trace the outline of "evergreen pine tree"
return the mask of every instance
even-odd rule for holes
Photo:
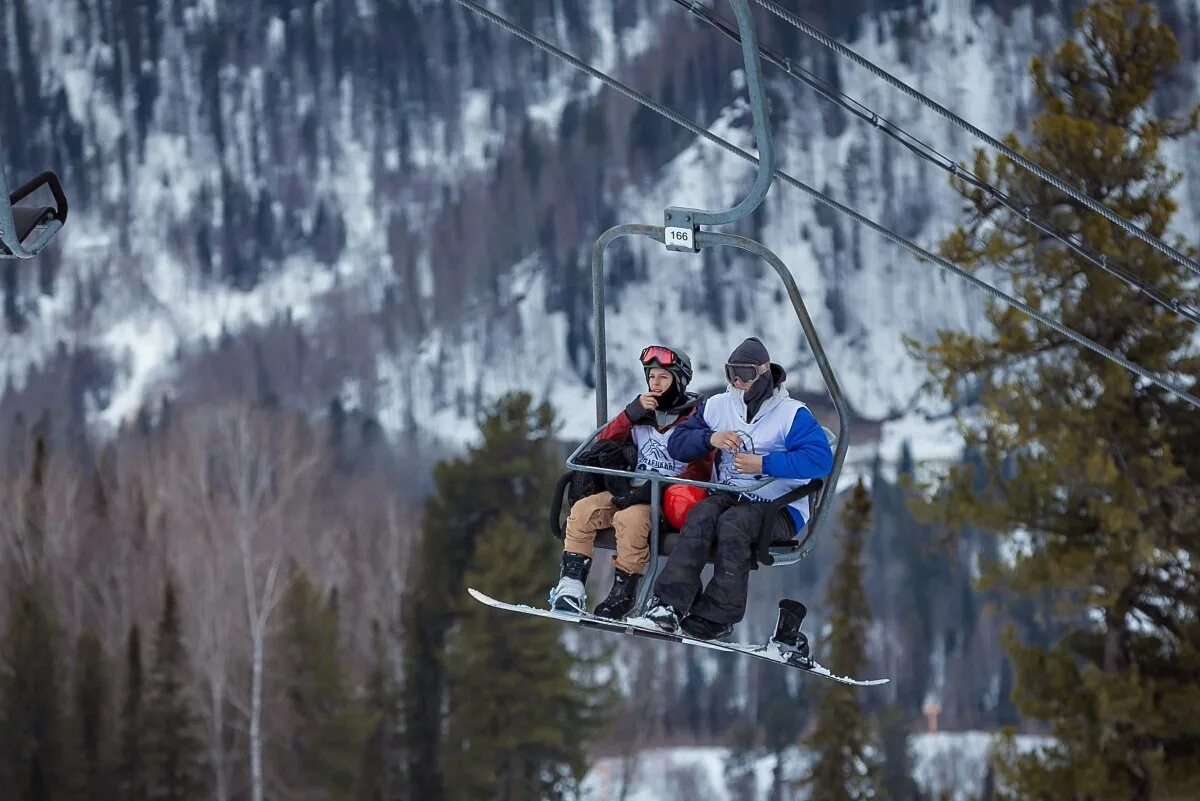
[[[145,801],[147,797],[147,787],[143,740],[144,712],[144,676],[139,627],[135,624],[131,628],[127,639],[126,658],[125,692],[121,707],[120,734],[120,753],[117,774],[118,797],[125,801]]]
[[[597,713],[606,695],[577,681],[572,674],[580,661],[563,647],[560,626],[531,616],[501,615],[467,597],[462,603],[458,631],[448,651],[448,676],[453,704],[448,727],[446,774],[447,797],[453,801],[472,801],[489,798],[510,801],[553,801],[573,797],[585,770],[588,743],[599,734]],[[534,606],[544,602],[548,567],[555,563],[559,544],[539,529],[532,530],[506,515],[487,529],[476,547],[474,560],[465,577],[465,584],[497,597]]]
[[[808,785],[810,798],[826,801],[860,801],[885,798],[879,763],[879,750],[869,719],[859,705],[856,688],[834,682],[822,694],[817,705],[815,726],[804,742],[813,753],[813,764],[803,783]],[[860,478],[842,514],[843,527],[842,550],[829,585],[827,603],[830,613],[830,633],[823,649],[825,663],[834,674],[848,675],[859,672],[866,663],[866,635],[870,612],[863,583],[863,554],[864,540],[870,525],[871,499]]]
[[[16,584],[11,592],[9,621],[0,648],[0,788],[6,801],[53,801],[61,796],[66,787],[62,754],[62,724],[60,712],[58,634],[56,621],[39,579],[27,585]]]
[[[346,681],[339,640],[339,624],[335,593],[324,603],[319,589],[298,569],[285,599],[285,662],[287,674],[285,692],[292,717],[285,764],[296,765],[294,775],[303,787],[322,786],[333,800],[348,801],[354,797],[363,744],[368,733],[369,721],[359,708]]]
[[[1003,761],[1000,785],[1016,798],[1142,801],[1200,797],[1200,735],[1194,712],[1200,705],[1200,529],[1194,521],[1200,502],[1200,416],[1180,401],[1009,310],[996,306],[989,310],[991,330],[978,336],[944,333],[929,351],[931,367],[949,398],[977,392],[980,405],[964,427],[980,464],[952,470],[938,504],[947,522],[1019,534],[1026,552],[997,567],[997,579],[1030,598],[1051,596],[1051,617],[1069,632],[1049,645],[1009,641],[1016,677],[1015,699],[1023,715],[1049,721],[1054,746]],[[1133,0],[1103,0],[1079,11],[1074,31],[1049,59],[1034,59],[1031,72],[1042,108],[1027,144],[1010,135],[1009,145],[1156,236],[1165,237],[1176,206],[1170,192],[1178,180],[1159,155],[1161,146],[1196,129],[1197,109],[1179,119],[1161,115],[1154,94],[1179,60],[1176,40],[1153,7]],[[998,205],[985,193],[959,185],[974,221],[951,234],[943,248],[954,259],[1008,274],[1019,297],[1144,367],[1195,387],[1200,370],[1193,326],[1130,290]],[[1068,231],[1167,296],[1196,306],[1197,283],[1182,267],[1016,168],[1007,158],[980,153],[973,172],[996,185],[1032,215]],[[1176,237],[1174,246],[1194,255],[1196,250]]]
[[[909,747],[909,725],[911,719],[905,708],[898,703],[894,702],[884,709],[880,715],[880,735],[883,759],[881,780],[890,801],[918,801],[921,797],[920,791],[913,777],[913,756]]]
[[[723,766],[724,779],[731,801],[754,801],[758,796],[758,792],[755,764],[761,752],[758,742],[758,731],[756,727],[744,722],[733,724],[726,736],[729,752]]]
[[[204,798],[203,746],[199,734],[199,720],[195,710],[189,682],[190,674],[187,651],[183,641],[181,616],[174,583],[168,580],[164,593],[163,611],[157,626],[153,661],[148,677],[143,748],[147,781],[147,797],[152,801],[198,801]]]
[[[435,492],[426,502],[423,512],[423,537],[404,606],[404,705],[409,797],[433,801],[444,799],[442,747],[446,686],[443,656],[446,635],[456,620],[465,593],[464,574],[472,560],[478,539],[504,514],[526,532],[544,532],[546,509],[559,466],[552,409],[546,404],[535,406],[530,396],[522,393],[502,397],[481,420],[481,442],[463,457],[442,461],[434,469]],[[547,587],[554,581],[554,558],[536,566],[539,580]]]
[[[89,630],[82,633],[77,640],[75,664],[75,688],[73,726],[74,743],[72,751],[77,753],[79,782],[81,790],[78,797],[99,801],[113,798],[109,757],[110,724],[108,718],[108,682],[102,644],[94,632]]]
[[[371,716],[371,730],[363,749],[362,764],[358,786],[357,801],[401,801],[406,786],[402,750],[400,704],[399,690],[387,649],[385,632],[378,620],[372,620],[372,666],[367,683],[367,709]]]
[[[776,666],[757,662],[751,668],[759,671],[758,718],[765,750],[774,760],[770,791],[767,797],[768,801],[781,801],[785,789],[784,770],[787,749],[794,745],[808,716],[806,699],[793,692],[789,679],[789,671],[781,670]]]

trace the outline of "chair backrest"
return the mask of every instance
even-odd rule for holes
[[[820,499],[826,491],[836,491],[836,488],[830,488],[827,483],[822,489],[809,497],[809,520],[811,521],[815,512],[818,503]],[[838,439],[829,427],[821,426],[823,432],[832,451],[836,451]]]
[[[48,207],[29,207],[13,206],[12,210],[16,231],[16,236],[19,241],[23,242],[28,239],[33,230],[55,218],[55,209]]]

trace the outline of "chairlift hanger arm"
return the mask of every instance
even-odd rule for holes
[[[741,46],[753,120],[755,138],[759,156],[756,178],[747,196],[733,208],[723,211],[715,211],[673,206],[666,209],[664,215],[666,232],[664,242],[669,249],[696,252],[695,233],[700,225],[719,225],[734,222],[751,214],[761,203],[770,188],[774,171],[774,157],[769,126],[758,44],[749,0],[730,0],[741,36]]]

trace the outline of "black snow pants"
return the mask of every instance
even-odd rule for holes
[[[770,521],[766,520],[771,504],[744,502],[733,492],[716,492],[693,507],[679,539],[668,558],[666,565],[655,581],[655,593],[659,601],[683,613],[694,615],[718,624],[735,624],[744,617],[747,600],[749,574],[753,566],[754,551],[764,522],[778,527],[772,539],[786,539],[792,535],[793,523],[787,510],[776,511]],[[701,574],[715,543],[714,574],[701,594]]]

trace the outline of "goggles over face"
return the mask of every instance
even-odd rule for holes
[[[679,360],[677,354],[672,350],[664,346],[654,345],[644,348],[641,353],[640,360],[644,365],[649,365],[656,362],[663,367],[669,367],[673,365]]]
[[[769,370],[769,363],[759,364],[735,363],[726,363],[725,368],[725,374],[728,381],[732,383],[736,380],[746,383],[754,382],[760,374],[761,375]]]

